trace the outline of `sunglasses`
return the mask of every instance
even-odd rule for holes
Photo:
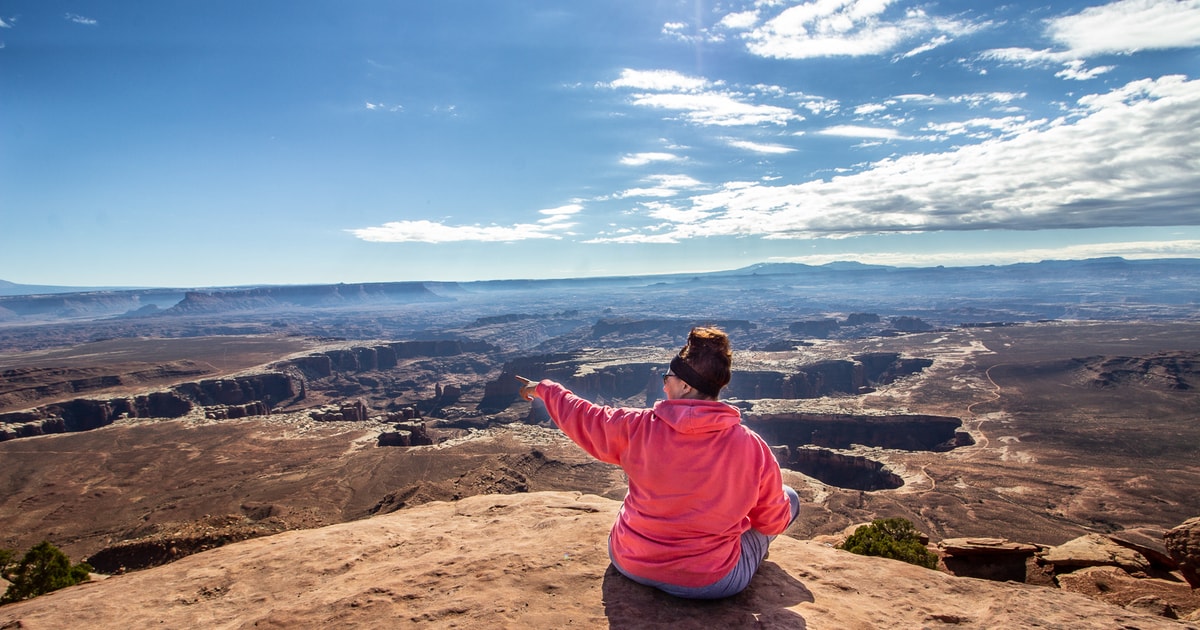
[[[662,379],[664,383],[665,385],[665,383],[669,377],[676,377],[676,375],[668,371],[661,374]]]

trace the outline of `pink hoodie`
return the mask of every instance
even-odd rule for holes
[[[610,549],[622,569],[636,576],[685,587],[707,586],[726,576],[740,557],[740,535],[752,527],[767,535],[781,534],[791,521],[791,504],[783,491],[780,468],[764,440],[741,424],[739,410],[722,402],[680,399],[660,401],[651,410],[603,407],[580,398],[555,381],[542,380],[536,390],[559,428],[583,449],[601,461],[621,466],[629,477],[629,490],[610,535]]]

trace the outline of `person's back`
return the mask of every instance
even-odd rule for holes
[[[663,379],[667,398],[652,409],[617,409],[595,405],[578,397],[553,381],[526,382],[520,392],[525,399],[542,398],[556,424],[574,441],[598,459],[622,466],[629,478],[629,491],[610,537],[610,554],[617,569],[631,579],[683,597],[710,598],[727,596],[743,590],[766,553],[767,544],[793,521],[800,507],[797,494],[782,484],[779,466],[761,438],[740,424],[739,410],[717,400],[719,392],[730,380],[732,355],[726,335],[714,328],[692,330],[687,346],[675,357]]]

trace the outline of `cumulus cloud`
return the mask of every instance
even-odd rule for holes
[[[836,56],[858,56],[887,54],[910,41],[926,40],[907,52],[906,56],[916,55],[946,44],[954,37],[976,31],[983,26],[955,19],[932,16],[917,8],[889,10],[893,0],[821,0],[788,7],[767,18],[765,12],[777,9],[777,3],[763,3],[754,19],[739,17],[724,26],[745,29],[743,36],[751,53],[764,57],[784,59],[802,59]]]
[[[551,227],[544,224],[518,224],[510,226],[486,225],[453,225],[425,220],[384,222],[384,225],[347,230],[354,236],[367,242],[412,243],[431,243],[436,244],[456,242],[512,242],[535,239],[558,239],[562,237],[556,232],[564,226],[557,224],[553,226],[555,231],[551,231]]]
[[[741,182],[676,203],[675,208],[704,218],[655,233],[655,239],[727,235],[752,235],[768,238],[834,237],[873,233],[961,230],[1081,228],[1127,226],[1200,225],[1200,210],[1193,195],[1200,186],[1200,121],[1200,81],[1190,81],[1180,75],[1135,81],[1108,93],[1084,96],[1067,119],[1029,124],[1010,138],[995,139],[942,153],[908,155],[876,162],[859,173],[789,185]],[[1023,121],[979,121],[981,125],[1018,125]]]

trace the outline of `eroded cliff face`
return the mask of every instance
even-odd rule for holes
[[[167,391],[101,400],[82,398],[35,408],[27,411],[0,414],[0,441],[47,434],[85,431],[105,426],[121,418],[177,418],[185,416],[198,406],[211,407],[209,418],[221,419],[261,414],[270,410],[272,402],[295,396],[290,377],[275,372],[223,379],[213,379],[179,385]]]
[[[515,377],[548,378],[562,383],[579,395],[592,401],[624,401],[633,399],[639,404],[649,405],[662,396],[660,374],[665,367],[663,362],[633,361],[616,365],[588,365],[592,358],[583,353],[560,353],[521,358],[506,363],[500,376],[487,384],[484,398],[478,408],[485,413],[497,413],[516,401],[519,387]],[[838,394],[861,394],[902,377],[918,373],[933,364],[931,359],[902,357],[899,353],[881,352],[857,355],[849,359],[820,361],[805,365],[791,373],[774,370],[736,370],[723,394],[730,398],[746,400],[771,399],[806,399]]]
[[[201,407],[206,418],[218,420],[268,415],[280,406],[302,402],[314,388],[331,390],[337,397],[352,398],[381,385],[381,381],[368,375],[393,370],[403,359],[453,357],[472,352],[489,352],[494,348],[487,343],[459,340],[431,340],[402,342],[334,349],[294,358],[269,366],[271,371],[232,377],[181,383],[163,391],[138,396],[103,399],[81,398],[0,415],[0,441],[45,434],[84,431],[108,425],[121,418],[180,418]],[[80,391],[123,384],[122,377],[110,375],[92,378],[84,374],[71,374],[58,389]],[[318,411],[322,418],[356,420],[366,420],[369,411],[358,401],[359,412],[351,414]],[[437,402],[456,401],[462,392],[457,386],[438,387]],[[189,366],[176,366],[180,374]],[[10,374],[11,379],[22,375]]]
[[[188,291],[179,302],[163,312],[168,315],[220,313],[234,311],[250,311],[303,307],[332,307],[367,304],[387,304],[445,300],[419,282],[388,282],[327,285],[311,285],[257,288],[222,291]]]

